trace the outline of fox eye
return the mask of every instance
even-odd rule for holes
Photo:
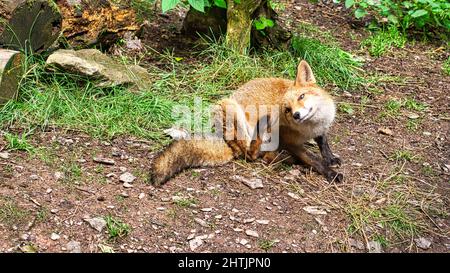
[[[291,112],[291,108],[285,108],[285,113],[290,113]]]
[[[305,95],[306,94],[302,94],[299,96],[299,100],[300,100],[304,99]]]

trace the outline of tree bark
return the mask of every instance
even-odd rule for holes
[[[0,46],[17,50],[31,50],[36,52],[45,50],[52,45],[59,36],[61,29],[61,23],[62,19],[58,8],[52,0],[1,0],[0,5]]]
[[[215,7],[209,9],[204,13],[198,12],[191,8],[184,19],[183,28],[183,33],[194,35],[198,33],[205,34],[212,34],[217,38],[226,32],[226,44],[231,48],[241,53],[245,53],[250,46],[254,48],[268,48],[286,49],[290,43],[292,35],[284,26],[283,22],[279,19],[277,14],[270,6],[267,0],[241,0],[240,5],[233,0],[229,0],[227,10]],[[262,16],[273,21],[274,27],[267,27],[263,30],[257,30],[253,25],[253,21],[260,18]]]
[[[4,49],[0,49],[0,105],[3,104],[12,99],[16,99],[18,94],[19,83],[23,75],[23,71],[22,66],[23,56],[20,52],[11,50]]]
[[[83,48],[88,48],[94,46],[99,46],[102,50],[106,50],[119,40],[123,38],[127,32],[131,32],[135,35],[139,35],[139,31],[141,27],[137,20],[135,11],[126,4],[122,6],[115,1],[109,0],[55,0],[63,16],[63,36],[67,47],[78,49]]]
[[[252,16],[259,6],[261,4],[261,0],[241,0],[240,3],[237,3],[233,0],[227,0],[227,25],[226,40],[226,45],[233,49],[242,54],[246,53],[250,46],[250,42],[252,25]]]

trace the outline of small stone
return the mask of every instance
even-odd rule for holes
[[[30,174],[30,179],[33,180],[39,180],[39,176],[35,174],[31,175]]]
[[[112,173],[108,173],[106,176],[107,178],[111,178],[116,177],[116,174]]]
[[[124,184],[123,182],[123,187],[127,188],[131,188],[134,186],[126,182]]]
[[[195,236],[195,234],[193,233],[191,234],[187,237],[187,240],[190,240],[194,238]]]
[[[205,221],[199,218],[194,218],[194,221],[200,225],[204,227],[209,227],[209,224]]]
[[[125,192],[123,192],[119,195],[125,198],[128,198],[130,196]]]
[[[57,233],[52,233],[50,237],[51,239],[51,240],[55,241],[60,239],[60,235],[56,234]]]
[[[189,244],[191,251],[194,251],[203,244],[203,240],[199,236],[189,241]]]
[[[288,196],[289,196],[294,199],[297,200],[301,199],[300,198],[297,194],[290,192],[288,192]]]
[[[350,246],[354,247],[360,250],[364,250],[365,249],[364,244],[364,243],[358,240],[352,239],[354,238],[349,238],[349,242]]]
[[[243,222],[244,224],[251,223],[255,221],[255,218],[247,218],[249,219],[244,219]]]
[[[249,241],[245,239],[241,239],[239,242],[240,244],[245,246],[246,245],[247,245]]]
[[[52,191],[51,187],[50,189],[49,187],[46,191],[47,194],[50,194]]]
[[[256,221],[258,224],[267,225],[269,224],[269,220],[256,220]]]
[[[421,237],[417,239],[414,239],[416,246],[422,249],[426,250],[430,248],[432,243],[431,241],[423,237]]]
[[[294,176],[299,176],[301,174],[300,170],[296,169],[292,169],[294,170],[290,170],[289,173],[290,174]]]
[[[202,208],[201,211],[206,212],[211,212],[212,210],[212,208]]]
[[[166,209],[163,207],[158,207],[157,210],[159,211],[163,211]]]
[[[217,215],[213,217],[216,219],[220,219],[218,220],[222,219],[223,216],[221,215]]]
[[[430,132],[425,131],[424,130],[423,135],[427,136],[431,136],[433,134]]]
[[[60,172],[56,172],[55,171],[54,176],[57,181],[64,179],[65,177],[64,173]]]
[[[162,197],[161,200],[163,202],[167,202],[171,201],[171,198],[166,197]]]
[[[244,230],[240,228],[234,228],[233,230],[236,232],[241,232]]]
[[[132,183],[136,178],[135,176],[128,172],[121,174],[119,178],[119,179],[121,182],[128,183]]]
[[[94,162],[107,165],[115,165],[115,161],[112,159],[100,157],[94,157],[93,160]]]
[[[71,241],[67,243],[66,248],[69,253],[82,253],[81,248],[81,243],[77,241]]]
[[[30,239],[30,235],[26,233],[20,235],[20,239],[26,241]]]
[[[383,252],[382,247],[380,243],[376,241],[370,241],[372,242],[368,242],[367,248],[368,248],[369,253],[381,253]]]
[[[85,163],[88,161],[84,159],[78,159],[77,162],[80,163]]]
[[[409,119],[416,119],[420,117],[418,114],[414,113],[408,113],[407,116]]]
[[[116,207],[113,205],[108,205],[107,208],[109,209],[113,209]]]
[[[127,170],[127,168],[125,167],[119,167],[119,170],[122,172],[126,172]]]
[[[258,238],[259,236],[257,232],[252,230],[246,230],[245,233],[249,236],[253,237]]]
[[[10,155],[8,152],[0,152],[0,158],[5,159],[9,159]]]
[[[317,206],[305,206],[307,207],[303,207],[303,211],[304,209],[307,213],[315,215],[326,215],[327,213],[326,211],[321,209]]]
[[[106,222],[103,218],[99,217],[95,217],[97,218],[85,218],[84,220],[90,224],[90,226],[99,232],[102,232],[103,228],[107,227],[106,226]]]
[[[52,209],[49,211],[53,214],[59,213],[57,212],[60,210],[57,209]]]
[[[380,133],[386,135],[393,136],[393,134],[392,130],[386,127],[381,127],[378,129],[378,133]]]
[[[247,186],[252,189],[256,189],[263,188],[263,186],[262,179],[257,178],[247,179],[243,177],[236,175],[232,176],[233,179],[241,182]]]
[[[143,199],[145,197],[145,193],[140,193],[138,197],[139,199]]]

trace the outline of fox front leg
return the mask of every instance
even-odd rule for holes
[[[317,172],[325,176],[328,181],[331,182],[338,182],[338,183],[342,182],[344,178],[342,173],[338,173],[329,167],[325,162],[325,161],[320,158],[316,157],[314,154],[302,147],[303,148],[300,148],[296,151],[292,151],[298,158],[298,159],[306,165],[311,167]]]
[[[339,167],[342,163],[342,160],[334,155],[331,150],[329,146],[327,137],[325,134],[314,138],[315,141],[318,145],[322,156],[325,162],[328,166],[339,165]]]

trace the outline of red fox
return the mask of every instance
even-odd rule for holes
[[[334,120],[336,111],[334,102],[331,96],[317,85],[312,70],[306,61],[301,61],[298,67],[295,81],[278,78],[261,78],[252,80],[243,85],[228,98],[221,100],[218,104],[216,118],[222,119],[224,126],[224,134],[229,136],[221,139],[181,140],[176,140],[154,158],[151,173],[151,182],[157,185],[162,184],[179,172],[187,168],[205,166],[216,166],[225,164],[235,158],[243,157],[254,160],[262,154],[265,160],[272,160],[277,156],[275,151],[269,152],[259,151],[263,141],[261,135],[253,136],[260,125],[263,129],[279,135],[279,145],[277,151],[284,150],[297,161],[311,167],[330,181],[343,182],[343,175],[333,170],[329,166],[341,164],[341,160],[333,154],[329,146],[326,134]],[[264,105],[271,105],[277,108],[277,115],[257,112],[256,118],[250,119],[249,114],[246,110],[248,106],[260,107]],[[304,147],[305,143],[313,138],[318,144],[322,158],[318,158]],[[266,124],[261,126],[260,122],[265,115],[270,122],[277,121],[279,127],[271,128]],[[231,124],[226,122],[226,118],[231,116]],[[241,137],[237,137],[240,131]]]

